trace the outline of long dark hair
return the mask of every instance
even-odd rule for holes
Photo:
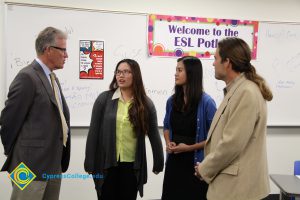
[[[257,84],[265,100],[270,101],[272,100],[273,96],[272,92],[268,86],[267,86],[265,81],[263,77],[256,73],[256,70],[254,66],[250,63],[251,59],[251,51],[247,43],[243,40],[239,38],[226,38],[218,42],[218,47],[220,56],[223,62],[228,58],[230,61],[232,65],[232,69],[237,72],[241,72],[240,73],[244,72],[247,79],[252,81]]]
[[[186,76],[185,93],[182,85],[175,85],[174,90],[175,90],[175,94],[173,96],[174,100],[173,101],[173,107],[178,111],[184,111],[188,109],[193,108],[198,105],[199,101],[202,97],[203,89],[203,73],[202,64],[199,58],[191,56],[185,56],[178,59],[177,62],[182,62],[184,66],[186,72]],[[186,104],[184,101],[184,95],[186,95]]]
[[[148,126],[149,118],[149,112],[147,96],[145,91],[141,73],[139,64],[134,60],[130,59],[122,59],[117,65],[115,69],[116,72],[118,68],[121,63],[126,63],[130,66],[132,77],[133,102],[132,103],[130,107],[128,112],[129,116],[129,119],[134,128],[135,133],[138,134],[138,133],[147,134],[149,129],[149,124]],[[114,76],[112,81],[109,86],[110,90],[115,91],[118,87],[117,83],[116,76]]]

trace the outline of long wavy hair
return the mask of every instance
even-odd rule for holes
[[[134,130],[136,134],[140,133],[145,135],[148,133],[149,129],[149,124],[148,126],[149,118],[149,112],[147,96],[145,91],[139,64],[134,60],[130,59],[122,59],[117,65],[115,69],[116,72],[118,68],[121,63],[126,63],[130,66],[132,77],[132,83],[133,99],[132,103],[129,108],[128,115],[129,113],[129,120],[133,126]],[[114,91],[119,87],[117,84],[116,76],[114,76],[112,81],[110,84],[109,89],[113,91]]]
[[[267,85],[263,77],[256,73],[256,70],[254,66],[250,63],[251,59],[251,51],[247,43],[243,40],[239,38],[226,38],[218,42],[218,47],[220,56],[223,62],[228,58],[230,61],[232,65],[232,69],[237,72],[241,72],[240,73],[244,72],[247,79],[252,81],[257,84],[261,92],[264,99],[268,101],[270,101],[273,99],[273,95],[271,90],[270,89]]]
[[[191,56],[185,56],[178,59],[177,62],[182,62],[184,66],[186,73],[186,77],[185,90],[184,92],[183,85],[175,85],[174,90],[175,92],[173,96],[173,106],[175,110],[180,111],[185,111],[191,108],[196,108],[194,107],[198,106],[199,101],[202,97],[203,91],[203,73],[202,64],[199,58]],[[186,103],[184,100],[184,94],[186,97]]]

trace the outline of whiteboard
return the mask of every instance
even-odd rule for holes
[[[261,73],[271,87],[274,98],[268,105],[268,125],[296,126],[300,125],[300,63],[300,24],[284,23],[261,23],[259,28],[258,47],[258,58],[256,62],[253,62],[257,68],[258,72]]]
[[[6,47],[6,71],[7,75],[6,84],[6,90],[20,69],[31,63],[35,57],[34,43],[38,33],[47,26],[52,26],[64,30],[68,33],[68,53],[69,57],[63,69],[56,72],[62,86],[65,97],[70,109],[71,119],[71,126],[89,126],[93,103],[100,93],[107,90],[112,79],[115,66],[121,59],[126,58],[134,59],[140,64],[147,95],[153,100],[157,110],[158,124],[162,127],[165,110],[166,99],[173,94],[175,68],[177,63],[175,58],[149,57],[147,47],[147,14],[122,13],[85,10],[76,10],[51,7],[34,7],[26,5],[6,5],[5,35]],[[296,76],[300,71],[300,50],[297,46],[300,42],[300,25],[294,25],[282,23],[276,24],[262,22],[259,24],[258,49],[257,60],[252,63],[265,78],[270,85],[274,93],[274,100],[268,104],[269,113],[268,125],[277,126],[295,126],[300,125],[300,109],[297,105],[300,101],[300,84]],[[104,64],[104,79],[98,80],[79,79],[79,40],[101,40],[105,41]],[[204,73],[204,90],[213,97],[218,105],[222,102],[224,83],[215,79],[214,74],[213,60],[202,60]]]

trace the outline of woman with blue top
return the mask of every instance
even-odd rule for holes
[[[164,120],[164,136],[166,144],[166,150],[168,154],[163,185],[162,200],[201,200],[206,199],[206,194],[208,186],[205,182],[198,179],[194,174],[194,167],[197,162],[201,162],[204,158],[204,154],[203,150],[210,125],[216,110],[216,106],[214,100],[207,94],[203,90],[203,75],[202,64],[199,58],[189,56],[185,56],[177,60],[177,64],[175,76],[175,92],[168,100],[166,106],[166,112]]]
[[[102,200],[136,200],[138,191],[143,197],[143,186],[147,181],[147,163],[145,141],[145,137],[148,136],[152,148],[153,158],[153,173],[157,174],[163,170],[163,152],[161,139],[158,131],[156,111],[154,104],[146,94],[143,83],[140,68],[138,63],[131,59],[124,59],[119,62],[115,69],[115,75],[110,85],[110,90],[104,92],[99,95],[94,104],[91,121],[86,145],[85,170],[90,174],[96,175],[98,174],[102,175],[99,179],[95,176],[94,180],[98,198]]]

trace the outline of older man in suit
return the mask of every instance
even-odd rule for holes
[[[226,87],[224,90],[225,96],[213,119],[205,146],[205,159],[196,166],[196,172],[199,177],[209,183],[209,187],[207,197],[210,200],[258,200],[266,197],[269,193],[269,184],[266,149],[266,132],[267,114],[266,101],[272,100],[272,93],[265,83],[264,79],[256,73],[255,68],[250,64],[251,58],[251,52],[249,47],[242,39],[236,38],[226,38],[218,43],[218,47],[216,51],[214,64],[215,70],[215,78],[225,81]]]
[[[57,179],[45,180],[45,174],[55,174],[59,175],[67,170],[69,164],[70,152],[69,110],[64,97],[59,83],[53,71],[58,69],[62,69],[67,58],[66,45],[67,35],[62,31],[52,27],[48,27],[40,32],[35,42],[37,57],[31,64],[21,70],[14,79],[10,86],[5,106],[1,113],[0,122],[1,128],[0,133],[2,142],[4,146],[4,153],[8,157],[1,170],[6,171],[10,173],[22,162],[37,176],[25,189],[21,190],[14,184],[11,199],[34,200],[50,199],[55,200],[59,199],[61,179]],[[21,174],[16,178],[27,180],[27,174]]]

